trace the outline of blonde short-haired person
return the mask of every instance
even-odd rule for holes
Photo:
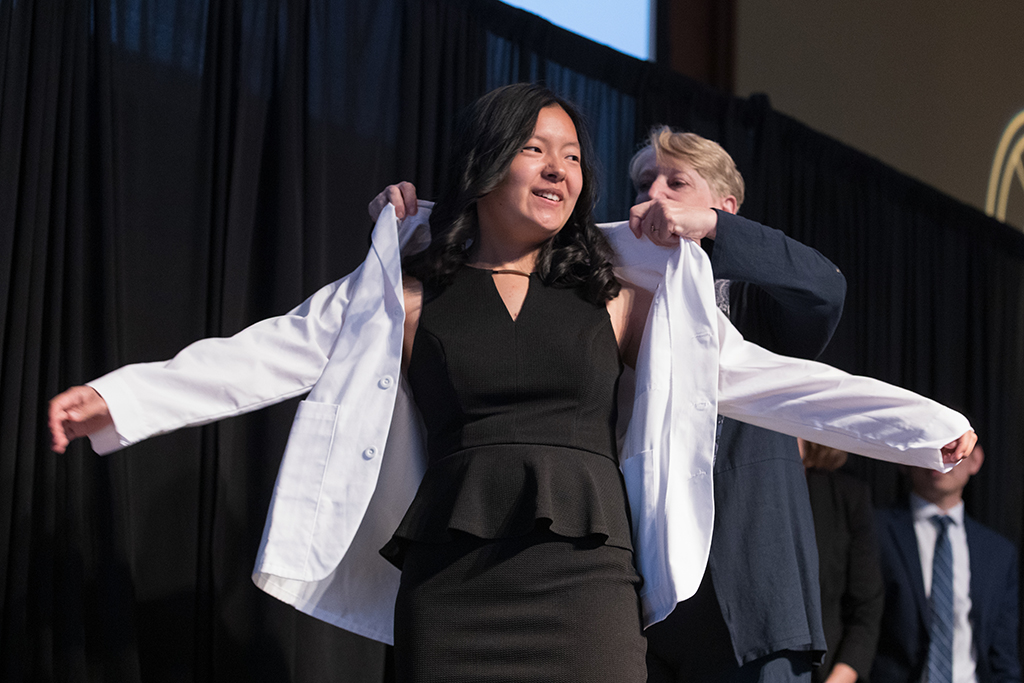
[[[714,470],[715,517],[710,559],[697,595],[678,605],[670,617],[647,630],[649,680],[653,683],[698,679],[722,681],[809,681],[812,665],[820,661],[827,644],[821,618],[818,562],[813,519],[795,438],[727,418],[723,419]],[[652,131],[647,145],[634,156],[629,171],[637,192],[637,205],[631,210],[631,221],[642,224],[664,222],[682,227],[677,231],[690,238],[704,238],[711,255],[719,304],[744,337],[780,354],[814,359],[826,347],[842,314],[846,285],[840,270],[821,254],[775,230],[735,215],[742,203],[746,186],[731,157],[719,144],[698,135],[662,127]],[[831,683],[852,683],[858,677],[852,668],[840,662]]]

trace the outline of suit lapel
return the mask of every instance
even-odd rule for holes
[[[977,523],[965,514],[964,519],[964,528],[967,542],[970,571],[969,591],[971,598],[971,620],[976,624],[975,615],[978,605],[983,602],[987,589],[991,586],[984,579],[987,567],[984,562],[986,555],[981,546],[982,540],[977,533]]]
[[[921,623],[926,627],[928,623],[928,603],[924,590],[922,570],[917,538],[914,528],[913,518],[909,508],[899,508],[893,511],[893,515],[890,525],[890,533],[893,535],[898,553],[910,580]]]

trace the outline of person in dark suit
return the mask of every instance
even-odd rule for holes
[[[962,492],[970,477],[980,469],[985,455],[979,444],[971,455],[946,474],[907,467],[912,492],[905,506],[878,512],[877,521],[886,599],[879,645],[871,676],[873,683],[1010,683],[1022,680],[1018,648],[1018,584],[1017,551],[1010,541],[964,514]]]
[[[828,650],[821,666],[815,668],[813,678],[816,683],[853,683],[869,673],[875,655],[884,603],[884,588],[879,565],[879,555],[870,490],[865,483],[838,469],[848,460],[847,452],[799,440],[800,449],[804,462],[818,548],[820,574],[822,617]]]
[[[795,438],[724,418],[713,470],[715,517],[708,568],[696,596],[679,604],[667,619],[648,628],[648,683],[671,681],[810,681],[812,663],[820,661],[827,644],[822,626],[815,533],[804,473]],[[729,154],[716,143],[698,135],[662,128],[651,132],[650,144],[636,154],[629,169],[638,194],[630,219],[645,225],[699,225],[701,216],[715,209],[714,231],[690,233],[691,238],[703,238],[711,257],[721,307],[744,337],[777,353],[813,359],[826,347],[841,316],[847,283],[837,267],[818,252],[773,229],[735,215],[743,201],[744,183]],[[653,239],[668,231],[657,229]]]

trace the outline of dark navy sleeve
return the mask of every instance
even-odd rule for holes
[[[993,570],[996,586],[996,598],[990,601],[997,611],[993,616],[987,655],[992,676],[991,680],[997,683],[1021,683],[1021,670],[1018,649],[1018,631],[1019,623],[1018,590],[1019,582],[1016,551],[1008,541],[1001,544],[999,556],[1001,560],[997,563],[1000,567],[1000,571]]]
[[[839,269],[819,252],[788,237],[780,231],[717,209],[718,224],[711,257],[715,278],[730,280],[730,318],[745,338],[776,353],[803,358],[816,358],[827,345],[841,317],[846,291],[846,281]]]

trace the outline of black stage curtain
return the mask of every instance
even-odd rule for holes
[[[446,163],[456,111],[490,87],[519,80],[540,80],[580,103],[589,116],[604,169],[600,219],[624,218],[632,199],[624,164],[650,124],[669,123],[718,139],[736,157],[750,191],[742,212],[817,247],[842,268],[851,284],[844,319],[825,359],[841,367],[901,384],[972,412],[990,456],[968,499],[970,513],[1021,541],[1024,437],[1018,416],[1024,376],[1024,236],[772,110],[763,96],[740,101],[581,38],[494,0],[213,0],[0,1],[0,394],[0,680],[162,681],[166,680],[381,681],[389,676],[386,648],[310,619],[260,592],[248,579],[295,402],[206,427],[163,436],[101,459],[80,442],[61,458],[48,451],[45,402],[56,392],[130,362],[164,359],[199,337],[232,334],[253,321],[286,311],[321,285],[347,273],[363,258],[370,226],[365,203],[387,183],[411,178],[429,198]],[[891,466],[863,466],[884,503],[897,493],[897,478]]]

